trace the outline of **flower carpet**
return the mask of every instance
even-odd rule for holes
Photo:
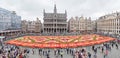
[[[108,37],[94,34],[90,35],[86,35],[72,36],[25,36],[16,38],[12,40],[6,41],[7,44],[9,44],[13,45],[22,46],[34,48],[72,48],[79,47],[88,46],[100,44],[105,42],[109,42],[110,41],[115,40],[115,38]]]

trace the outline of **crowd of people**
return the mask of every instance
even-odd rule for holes
[[[72,57],[73,58],[97,58],[97,56],[98,50],[101,51],[102,55],[103,53],[103,57],[101,56],[103,58],[109,57],[108,56],[109,53],[113,47],[116,47],[116,49],[120,49],[119,48],[117,43],[110,42],[112,43],[107,43],[97,46],[91,46],[91,49],[89,49],[95,53],[91,53],[90,51],[86,50],[85,46],[84,48],[71,48],[61,49],[63,48],[59,49],[40,49],[30,48],[26,48],[22,47],[21,49],[21,47],[5,44],[3,43],[0,47],[0,57],[3,58],[29,58],[30,56],[29,52],[30,53],[33,55],[37,53],[35,52],[38,52],[38,55],[40,55],[40,58],[53,58],[53,57],[50,56],[53,54],[54,58],[61,58],[65,58],[64,55],[67,55]],[[35,51],[36,49],[37,51]]]
[[[4,45],[0,46],[0,58],[28,58],[27,55],[27,53],[30,52],[26,49],[21,49],[20,47],[11,45],[3,44]]]

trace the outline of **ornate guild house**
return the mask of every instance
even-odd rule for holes
[[[66,33],[68,29],[67,20],[67,14],[66,10],[65,13],[57,13],[56,5],[54,5],[54,13],[46,13],[44,9],[43,13],[44,11],[44,15],[43,20],[44,20],[43,25],[43,33],[52,34],[56,35],[57,34],[62,34]]]

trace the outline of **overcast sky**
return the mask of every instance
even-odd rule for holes
[[[56,4],[58,11],[58,12],[62,13],[66,12],[64,11],[67,10],[68,19],[70,19],[70,17],[80,16],[78,17],[82,16],[81,15],[86,17],[90,17],[94,20],[103,15],[118,11],[119,13],[120,9],[120,0],[0,0],[0,7],[11,11],[16,11],[16,13],[22,17],[22,20],[36,20],[36,17],[41,18],[39,19],[43,20],[43,9],[45,9],[47,13],[48,12],[53,12],[54,4]]]

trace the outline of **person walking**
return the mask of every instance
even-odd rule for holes
[[[108,50],[104,51],[104,58],[106,58],[108,54]]]
[[[104,50],[104,47],[102,47],[102,54]]]

